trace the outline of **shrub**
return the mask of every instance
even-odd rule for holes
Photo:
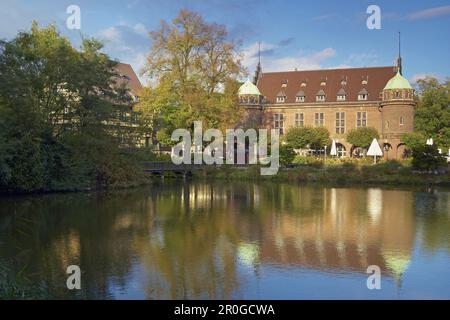
[[[416,146],[413,150],[413,156],[412,165],[414,169],[421,170],[434,170],[438,168],[446,166],[446,161],[444,157],[438,151],[437,147],[434,145],[422,145],[420,146]]]

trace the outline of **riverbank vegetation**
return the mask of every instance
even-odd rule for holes
[[[397,161],[389,161],[383,162],[373,165],[371,159],[364,160],[350,159],[343,160],[335,159],[322,160],[312,157],[296,157],[294,161],[295,164],[285,168],[281,168],[277,174],[272,176],[260,176],[260,167],[256,165],[248,168],[238,168],[224,165],[219,167],[210,167],[194,172],[194,178],[201,179],[248,180],[254,181],[263,180],[278,182],[285,181],[307,183],[317,183],[335,185],[348,185],[352,184],[361,185],[389,185],[393,186],[400,185],[431,185],[450,186],[450,173],[438,173],[433,171],[418,173],[411,165],[410,161],[399,162]]]
[[[114,90],[114,62],[101,52],[102,45],[94,39],[84,39],[80,51],[73,48],[69,41],[60,35],[54,26],[40,28],[34,22],[30,31],[19,33],[13,40],[0,42],[0,192],[37,192],[96,189],[113,186],[123,187],[139,184],[141,179],[139,168],[132,157],[119,148],[119,143],[113,131],[105,124],[115,119],[118,109],[127,104],[127,96],[123,94],[123,90]]]

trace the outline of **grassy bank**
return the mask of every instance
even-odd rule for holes
[[[230,166],[210,167],[198,171],[194,173],[194,178],[215,179],[240,180],[262,180],[277,181],[300,182],[309,182],[326,183],[344,185],[349,184],[372,185],[431,185],[450,186],[450,173],[441,174],[427,173],[419,173],[415,171],[406,163],[401,163],[393,161],[389,161],[375,165],[361,164],[357,164],[349,162],[340,164],[328,164],[323,162],[319,162],[306,164],[298,164],[289,168],[281,168],[277,174],[272,176],[260,176],[260,166],[251,166],[247,168],[234,168]]]

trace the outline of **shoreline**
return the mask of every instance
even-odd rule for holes
[[[191,181],[242,181],[288,183],[304,183],[310,185],[318,185],[338,187],[349,187],[353,186],[362,187],[439,187],[450,188],[450,172],[443,174],[417,173],[408,167],[383,168],[383,164],[372,166],[350,166],[346,165],[317,167],[309,165],[300,165],[288,168],[280,168],[276,175],[268,176],[260,176],[260,166],[256,165],[243,168],[238,168],[225,165],[218,167],[206,167],[193,172],[185,178],[172,172],[164,173],[164,179],[159,175],[151,175],[143,173],[144,178],[125,185],[116,185],[99,188],[75,188],[69,189],[21,192],[0,191],[0,197],[21,196],[37,196],[57,194],[84,193],[98,193],[125,190],[131,190],[160,183],[165,180],[170,181],[180,181],[184,180]]]

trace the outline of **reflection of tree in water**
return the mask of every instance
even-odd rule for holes
[[[102,196],[79,194],[2,199],[0,204],[0,261],[21,253],[21,262],[13,266],[19,270],[25,263],[30,266],[29,273],[36,273],[51,286],[51,293],[58,298],[104,298],[117,297],[118,291],[129,292],[131,280],[140,282],[147,298],[212,298],[223,299],[237,297],[248,279],[242,278],[239,267],[253,268],[257,278],[262,265],[269,263],[283,268],[292,266],[330,272],[350,271],[364,273],[368,264],[379,264],[383,272],[392,275],[398,282],[409,266],[417,229],[422,231],[425,247],[433,250],[442,247],[449,247],[450,222],[448,193],[425,193],[394,190],[309,187],[291,184],[233,182],[229,183],[171,183],[131,192],[117,192]],[[66,267],[71,264],[80,265],[82,270],[82,291],[70,293],[66,288]]]
[[[116,193],[114,197],[98,198],[92,195],[85,195],[79,194],[24,198],[8,201],[1,209],[2,218],[0,223],[1,228],[10,232],[1,242],[2,257],[13,256],[13,248],[26,248],[27,256],[23,262],[30,266],[30,273],[35,273],[52,286],[51,291],[54,296],[70,298],[74,297],[83,298],[106,298],[110,296],[108,286],[109,280],[119,286],[125,287],[127,276],[131,269],[132,261],[135,257],[130,249],[133,237],[142,232],[141,226],[146,227],[151,216],[146,214],[143,203],[147,200],[141,196],[130,193]],[[82,270],[82,290],[69,292],[66,287],[66,267],[72,264],[80,265]],[[14,234],[14,230],[21,228],[17,223],[17,217],[21,217],[34,223],[34,227],[29,229],[27,234]],[[8,248],[9,252],[4,252],[4,248]]]
[[[184,185],[181,189],[165,190],[152,198],[152,215],[157,216],[154,227],[150,235],[150,239],[138,243],[138,251],[144,260],[149,280],[147,287],[147,294],[149,298],[214,298],[218,299],[231,298],[233,293],[237,289],[238,281],[236,271],[235,245],[239,240],[234,226],[236,217],[233,211],[229,212],[227,192],[211,185]]]
[[[437,251],[438,249],[445,248],[450,252],[450,193],[446,191],[429,190],[429,192],[414,192],[414,205],[417,218],[421,224],[423,229],[423,244],[427,250],[433,251]]]

